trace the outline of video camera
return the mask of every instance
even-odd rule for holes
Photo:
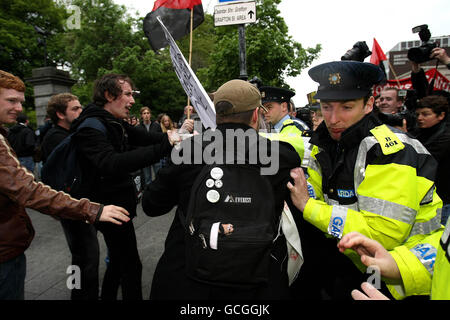
[[[402,127],[403,125],[403,119],[406,119],[407,113],[406,111],[402,111],[394,114],[379,112],[378,117],[381,122],[388,125],[393,126],[397,126]]]
[[[372,53],[369,49],[365,41],[359,41],[354,44],[352,49],[348,50],[341,58],[341,60],[349,60],[363,62],[365,58],[371,55]]]
[[[253,84],[257,88],[259,89],[263,84],[262,80],[260,79],[257,76],[253,77],[250,81],[249,79],[249,83]]]
[[[377,115],[380,121],[387,125],[401,127],[403,126],[403,120],[406,119],[407,129],[408,131],[412,131],[415,127],[416,123],[415,111],[417,104],[417,95],[415,90],[398,90],[398,97],[401,98],[406,109],[403,110],[394,114],[386,113],[379,112]]]
[[[412,33],[419,33],[419,36],[422,42],[421,46],[409,49],[407,55],[408,59],[416,63],[421,63],[426,62],[432,60],[430,57],[431,52],[434,48],[439,47],[439,42],[434,42],[430,41],[431,35],[427,25],[425,24],[412,28]]]
[[[411,111],[415,111],[417,104],[418,98],[416,90],[412,89],[407,89],[409,90],[399,90],[398,93],[398,97],[400,97],[407,109]]]

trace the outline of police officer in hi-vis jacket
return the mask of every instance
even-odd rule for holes
[[[351,291],[372,275],[361,262],[360,257],[352,250],[347,250],[343,256],[336,247],[337,241],[346,234],[355,231],[377,241],[389,250],[401,245],[411,249],[426,237],[440,229],[440,214],[442,203],[436,192],[434,184],[437,163],[419,141],[394,128],[380,123],[372,114],[374,99],[371,90],[373,85],[383,80],[383,72],[374,64],[352,61],[339,61],[322,64],[310,69],[309,76],[320,85],[315,98],[319,99],[324,120],[319,126],[310,140],[312,147],[306,178],[301,169],[296,169],[291,172],[295,184],[288,184],[294,204],[303,214],[304,233],[308,233],[308,223],[320,230],[320,235],[311,231],[309,239],[307,234],[302,234],[302,244],[305,262],[298,278],[306,282],[304,286],[299,285],[297,290],[308,290],[322,298],[341,299],[351,299]],[[382,283],[382,290],[387,293],[386,286]]]

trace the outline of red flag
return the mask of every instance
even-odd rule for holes
[[[376,39],[374,38],[373,46],[372,50],[372,54],[370,59],[370,63],[377,65],[380,65],[380,62],[388,59],[379,45]]]
[[[168,44],[163,31],[159,23],[155,18],[159,15],[164,24],[171,34],[174,39],[177,40],[190,33],[190,24],[191,8],[193,11],[193,30],[204,21],[204,14],[201,0],[156,0],[152,12],[148,13],[143,22],[143,26],[144,32],[148,39],[150,44],[154,51],[156,51],[168,45]]]
[[[199,5],[202,4],[201,0],[156,0],[154,4],[154,6],[152,10],[153,11],[157,10],[159,7],[163,6],[167,8],[178,9],[185,9],[187,8],[192,9],[195,5]]]

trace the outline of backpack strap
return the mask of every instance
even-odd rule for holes
[[[76,130],[77,133],[81,128],[87,127],[90,128],[93,128],[100,131],[105,134],[106,134],[106,129],[104,125],[98,118],[92,117],[84,120],[83,121],[78,127]]]
[[[188,233],[192,233],[194,231],[190,229],[190,221],[188,221],[192,218],[189,214],[195,210],[195,199],[197,190],[202,182],[202,178],[206,173],[210,171],[213,166],[214,165],[211,165],[205,164],[202,168],[194,181],[194,182],[191,188],[191,192],[189,201],[187,209],[187,212],[183,212],[183,211],[180,207],[179,212],[179,216],[181,220],[183,226]]]

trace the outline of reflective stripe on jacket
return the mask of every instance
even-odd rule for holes
[[[323,177],[323,169],[319,161],[321,150],[315,145],[312,150],[308,171],[308,190],[312,198],[308,201],[303,214],[305,219],[324,232],[339,239],[348,232],[357,231],[379,242],[388,250],[404,244],[409,248],[414,247],[429,234],[440,228],[440,209],[443,203],[436,193],[433,180],[437,165],[426,149],[416,140],[402,133],[392,131],[389,127],[383,125],[373,128],[370,132],[352,151],[338,149],[335,159],[342,164],[334,168],[330,181]],[[348,250],[348,255],[361,270],[365,269],[355,252]],[[348,177],[348,171],[351,167],[353,177]],[[345,178],[345,182],[341,183],[338,177]],[[350,155],[356,151],[356,157]]]
[[[260,135],[268,139],[273,140],[277,140],[286,142],[293,146],[296,151],[302,160],[302,164],[305,157],[305,143],[310,140],[307,137],[306,142],[302,135],[302,131],[297,127],[292,119],[288,119],[283,122],[283,126],[278,133],[274,132],[270,133],[260,132]]]

